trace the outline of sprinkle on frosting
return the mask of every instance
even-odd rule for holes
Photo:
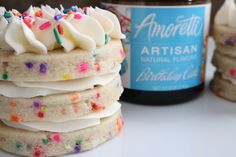
[[[62,43],[62,40],[60,36],[60,34],[58,30],[58,29],[55,28],[53,29],[56,40],[59,45],[63,44]]]
[[[35,16],[38,17],[43,17],[43,15],[42,11],[39,10],[35,12]]]
[[[52,27],[52,25],[51,21],[48,21],[39,26],[40,31],[41,30],[44,30],[50,27],[51,25]]]
[[[57,22],[58,21],[63,18],[63,15],[62,14],[58,14],[54,16],[54,18]]]
[[[74,15],[74,18],[78,20],[82,19],[82,15],[78,13]]]
[[[63,35],[63,29],[62,25],[58,24],[57,27],[58,31],[60,35]]]

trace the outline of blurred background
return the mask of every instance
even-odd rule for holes
[[[63,4],[64,7],[68,7],[72,5],[77,5],[82,7],[85,6],[97,6],[100,4],[100,0],[0,0],[0,6],[3,6],[7,8],[8,9],[14,8],[22,12],[23,11],[27,10],[27,9],[30,5],[39,6],[42,4],[48,4],[52,6],[53,7],[59,7],[60,4]],[[212,0],[213,6],[212,17],[215,15],[215,14],[218,9],[222,4],[225,1],[223,0]],[[212,22],[213,20],[213,18],[212,18]]]

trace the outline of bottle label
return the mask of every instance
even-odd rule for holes
[[[162,6],[158,7],[125,5],[119,5],[103,3],[106,7],[116,13],[120,20],[123,32],[126,34],[127,38],[123,41],[126,54],[126,59],[122,64],[123,83],[126,88],[145,91],[169,91],[185,89],[200,85],[204,81],[205,67],[206,47],[211,5],[210,4],[182,6]]]

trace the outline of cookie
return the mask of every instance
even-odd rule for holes
[[[210,85],[212,90],[216,95],[228,100],[232,101],[236,101],[236,94],[235,96],[236,90],[236,85],[231,82],[231,81],[223,79],[221,74],[218,72],[216,72],[214,77],[213,80],[212,80]]]
[[[0,96],[0,119],[2,119],[19,122],[24,121],[59,121],[57,120],[64,121],[70,119],[74,119],[76,118],[97,110],[104,109],[109,105],[115,101],[119,100],[120,96],[123,91],[123,88],[121,84],[121,80],[119,74],[110,82],[104,86],[98,86],[92,89],[79,92],[71,92],[63,94],[56,94],[48,96],[43,97],[27,98],[11,98],[3,96]]]
[[[105,73],[117,67],[122,61],[124,57],[124,53],[122,47],[121,40],[111,40],[110,43],[96,49],[96,55],[91,54],[90,52],[79,49],[74,50],[66,54],[63,49],[54,50],[46,55],[39,55],[31,53],[25,53],[18,56],[14,55],[10,52],[0,51],[0,80],[10,81],[37,82],[58,81],[65,80],[69,80],[81,78],[91,76],[97,74]]]
[[[63,155],[83,152],[91,149],[95,147],[116,136],[122,130],[123,122],[121,116],[120,111],[111,117],[107,118],[101,120],[101,124],[96,126],[84,129],[77,131],[66,133],[41,132],[32,132],[24,130],[11,128],[7,126],[0,122],[0,148],[5,151],[19,155],[26,156],[42,157],[49,156],[47,157],[54,156],[59,156]]]
[[[222,73],[227,77],[232,78],[236,78],[236,58],[225,55],[224,55],[218,51],[215,51],[212,61],[213,65],[217,67],[218,71],[220,71]]]

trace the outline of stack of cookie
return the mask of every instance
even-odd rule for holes
[[[214,32],[214,38],[216,42],[216,49],[213,57],[213,61],[212,61],[217,70],[215,73],[215,75],[211,85],[212,90],[219,96],[232,101],[236,101],[236,94],[235,96],[236,90],[236,19],[235,21],[236,15],[236,6],[234,0],[226,0],[225,2],[216,15],[215,19]]]
[[[58,156],[66,154],[77,153],[91,149],[104,142],[112,138],[120,132],[123,124],[121,117],[121,104],[117,102],[123,90],[119,73],[120,69],[120,64],[124,58],[124,53],[120,39],[125,37],[121,32],[120,26],[117,17],[108,11],[97,8],[87,8],[81,9],[75,6],[70,8],[53,9],[49,6],[41,6],[41,8],[31,7],[22,14],[15,10],[7,11],[3,8],[0,8],[0,114],[0,148],[8,152],[20,155],[27,156],[43,157],[48,156]]]

